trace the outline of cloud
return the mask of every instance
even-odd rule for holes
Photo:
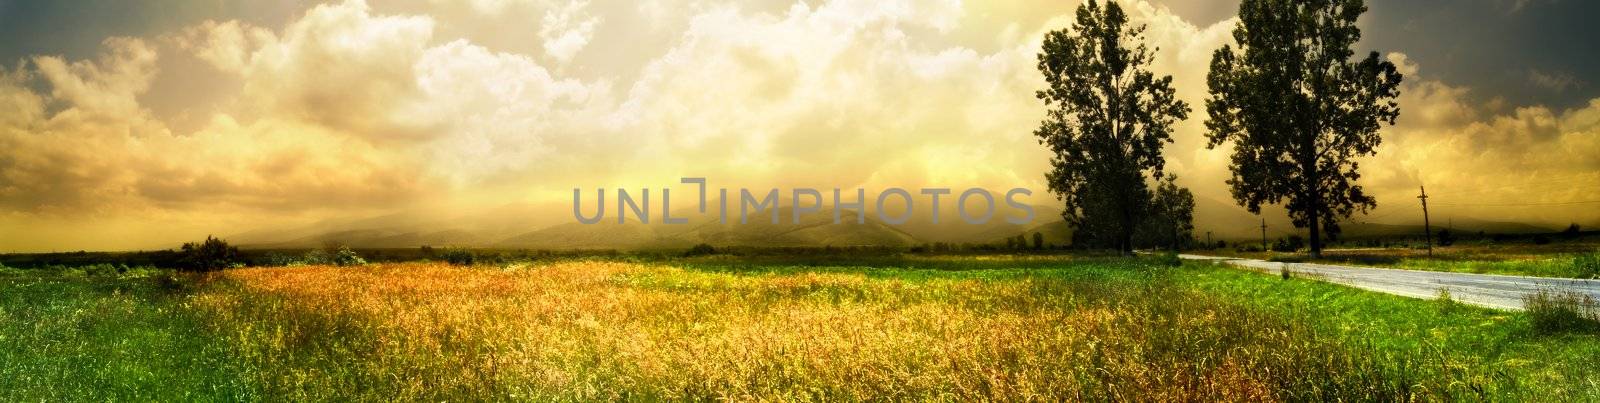
[[[1418,76],[1408,76],[1399,101],[1403,111],[1397,126],[1384,131],[1384,142],[1375,158],[1362,162],[1365,184],[1380,195],[1380,209],[1386,204],[1408,209],[1418,186],[1428,186],[1431,206],[1443,214],[1458,214],[1507,220],[1522,220],[1552,224],[1600,218],[1600,214],[1576,208],[1536,205],[1592,199],[1594,184],[1600,184],[1600,98],[1580,107],[1560,111],[1539,105],[1519,107],[1504,112],[1496,103],[1474,104],[1469,89]]]
[[[358,0],[315,7],[278,30],[235,21],[206,21],[164,37],[165,52],[198,59],[236,81],[240,91],[218,105],[194,132],[176,133],[137,103],[158,71],[158,48],[138,40],[108,40],[106,56],[95,62],[42,58],[41,68],[12,71],[3,99],[19,106],[2,141],[20,152],[0,163],[0,175],[7,179],[0,201],[33,214],[126,216],[136,210],[251,225],[248,218],[391,209],[435,198],[428,190],[497,203],[575,186],[656,184],[685,175],[705,175],[731,186],[870,186],[967,185],[1036,187],[1046,159],[1030,134],[1041,109],[1031,94],[1040,81],[1032,65],[1039,38],[1014,34],[988,53],[950,44],[933,45],[920,37],[954,29],[967,11],[956,2],[838,1],[812,6],[799,3],[772,12],[723,6],[683,9],[682,28],[639,65],[636,78],[618,87],[606,77],[565,76],[526,54],[497,51],[461,38],[437,38],[440,22],[428,15],[383,15]],[[1207,53],[1210,45],[1189,43],[1196,29],[1149,6],[1138,14],[1159,25],[1151,30],[1164,52],[1184,58],[1165,66],[1175,68]],[[583,42],[602,27],[578,5],[557,10],[544,29],[549,33],[578,30]],[[49,133],[38,127],[85,111],[94,111],[113,125],[62,124]],[[546,46],[546,56],[565,64],[583,44]],[[34,95],[23,82],[44,75],[53,89],[51,96]],[[51,114],[45,106],[57,98],[77,106]],[[482,1],[485,11],[510,5]],[[1208,31],[1203,40],[1225,37]]]
[[[707,176],[718,187],[863,187],[970,186],[1033,188],[1040,203],[1048,199],[1041,179],[1049,158],[1031,135],[1044,111],[1033,93],[1043,85],[1034,65],[1042,34],[1068,26],[1070,14],[996,19],[992,3],[849,0],[718,5],[687,1],[648,7],[630,2],[567,3],[513,0],[426,4],[455,12],[379,11],[361,0],[315,6],[281,26],[256,26],[242,21],[206,21],[151,39],[106,39],[101,55],[83,61],[48,55],[0,72],[0,200],[0,229],[56,223],[90,230],[115,220],[122,235],[176,227],[202,232],[375,213],[426,205],[458,210],[567,197],[572,187],[664,186],[683,176]],[[1470,89],[1431,79],[1399,48],[1387,55],[1406,75],[1400,125],[1387,129],[1379,157],[1362,162],[1363,181],[1385,206],[1406,204],[1417,183],[1426,183],[1446,203],[1451,188],[1485,189],[1478,199],[1519,197],[1566,201],[1578,186],[1521,185],[1529,176],[1595,183],[1600,102],[1569,110],[1473,102]],[[1199,195],[1226,200],[1227,149],[1204,148],[1205,71],[1213,51],[1229,41],[1234,19],[1198,26],[1156,3],[1123,2],[1156,53],[1154,72],[1173,76],[1178,95],[1195,109],[1167,147],[1168,167]],[[226,81],[185,126],[150,111],[144,100],[186,94],[151,90],[176,63],[199,63]],[[476,22],[514,23],[527,34],[526,48],[470,38]],[[90,247],[127,247],[130,241],[94,237]],[[1514,216],[1553,221],[1567,209]],[[49,242],[85,242],[63,229]],[[0,238],[0,250],[24,241]]]
[[[272,111],[246,124],[238,124],[232,114],[218,113],[198,132],[175,134],[138,102],[158,73],[159,47],[141,39],[113,38],[104,42],[104,54],[93,60],[68,61],[55,55],[34,58],[32,63],[4,73],[0,97],[16,109],[5,116],[0,145],[8,151],[0,161],[0,204],[13,211],[50,216],[117,216],[169,210],[205,213],[243,209],[288,211],[379,205],[416,193],[420,183],[407,156],[391,154],[353,138],[348,133],[317,125],[317,121],[272,115]],[[267,36],[232,23],[208,25],[214,34],[206,42],[176,43],[221,68],[235,68],[239,74],[254,74],[256,65],[245,66],[235,32],[255,32],[250,37],[260,40]],[[27,83],[36,76],[50,92],[38,94]],[[272,52],[263,48],[250,53]]]
[[[147,90],[154,75],[157,55],[154,49],[141,40],[130,38],[109,38],[103,44],[109,50],[98,62],[80,61],[70,63],[57,56],[42,56],[33,60],[38,72],[49,83],[52,90],[51,96],[71,104],[72,111],[112,117],[134,118],[140,114],[140,107],[135,96]]]
[[[1401,52],[1390,52],[1385,55],[1387,60],[1393,63],[1396,67],[1396,71],[1400,73],[1404,76],[1411,76],[1417,74],[1420,70],[1419,66],[1415,63],[1409,60],[1409,56]]]
[[[1563,92],[1583,86],[1583,83],[1570,74],[1562,72],[1546,72],[1536,69],[1529,69],[1528,74],[1528,78],[1529,82],[1539,87],[1547,89],[1556,92]]]
[[[545,53],[559,63],[565,63],[569,61],[588,44],[600,19],[585,14],[584,10],[588,5],[588,1],[574,1],[559,8],[546,11],[539,34],[542,39]]]

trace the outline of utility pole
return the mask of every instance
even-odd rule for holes
[[[1429,221],[1426,201],[1428,197],[1426,194],[1424,186],[1418,186],[1422,193],[1417,197],[1420,199],[1424,217],[1425,241],[1427,247],[1427,252],[1429,257],[1432,257],[1431,234],[1431,227]]]
[[[1267,238],[1266,231],[1267,225],[1265,225],[1264,216],[1261,220],[1261,222],[1262,246],[1263,251],[1269,251]]]

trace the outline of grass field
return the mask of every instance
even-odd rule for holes
[[[1382,295],[1304,280],[1287,280],[1194,263],[1173,269],[1151,260],[1001,256],[848,258],[804,257],[715,257],[658,261],[579,260],[468,268],[426,263],[238,269],[209,276],[175,279],[163,272],[0,271],[0,400],[445,400],[482,399],[584,400],[611,399],[853,400],[863,399],[1008,400],[1338,400],[1480,399],[1600,400],[1600,334],[1536,332],[1525,315]]]

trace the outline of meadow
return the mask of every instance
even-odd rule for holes
[[[1193,262],[1174,267],[1167,260],[1069,256],[904,256],[853,259],[812,256],[569,259],[464,267],[428,262],[234,269],[196,276],[156,270],[0,270],[0,400],[786,400],[1253,400],[1600,400],[1600,335],[1590,331],[1542,332],[1525,315],[1372,293],[1301,279],[1287,280]]]

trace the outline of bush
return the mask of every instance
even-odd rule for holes
[[[22,269],[8,267],[2,263],[0,263],[0,277],[19,276],[27,273],[21,270]]]
[[[1163,253],[1156,255],[1156,261],[1159,265],[1167,267],[1181,267],[1183,263],[1182,259],[1175,253],[1167,252],[1169,253]]]
[[[331,263],[338,266],[349,266],[364,265],[368,263],[355,252],[346,246],[340,246],[336,251],[332,253],[332,259]]]
[[[1286,238],[1280,238],[1276,244],[1272,247],[1273,251],[1282,252],[1294,252],[1304,247],[1304,240],[1298,235],[1291,235]]]
[[[127,272],[127,267],[124,265],[115,265],[104,263],[100,263],[81,267],[86,275],[95,277],[114,276],[122,274]]]
[[[473,252],[463,248],[449,248],[439,255],[443,260],[452,265],[465,266],[470,266],[476,263],[477,257]]]
[[[1447,286],[1446,288],[1441,288],[1435,301],[1439,307],[1441,312],[1448,314],[1458,311],[1464,304],[1454,299]]]
[[[1437,234],[1437,244],[1440,246],[1452,246],[1455,242],[1455,237],[1449,229],[1440,229]]]
[[[331,264],[333,259],[332,255],[327,251],[323,249],[313,249],[304,254],[301,259],[300,262],[307,265],[324,265]]]
[[[1572,292],[1556,292],[1548,290],[1542,290],[1524,297],[1524,307],[1531,321],[1533,329],[1540,334],[1550,334],[1568,332],[1600,331],[1600,309],[1592,297]]]
[[[684,253],[684,257],[690,257],[708,255],[716,254],[717,252],[713,246],[705,243],[701,243],[693,246]],[[1008,238],[1008,242],[1011,242],[1014,247],[1015,241],[1011,238]]]
[[[1600,279],[1600,252],[1592,252],[1594,253],[1580,254],[1574,257],[1573,262],[1573,266],[1579,277],[1586,278]]]
[[[283,266],[289,266],[300,262],[293,256],[275,252],[271,252],[264,255],[255,261],[255,265],[260,266],[274,267]]]
[[[1536,235],[1533,239],[1533,243],[1537,245],[1545,245],[1551,243],[1551,239],[1547,236],[1542,234],[1540,235]]]
[[[219,270],[240,265],[238,249],[229,245],[225,241],[208,235],[205,241],[197,243],[193,242],[186,243],[180,248],[178,260],[179,268],[188,271],[202,272]]]

